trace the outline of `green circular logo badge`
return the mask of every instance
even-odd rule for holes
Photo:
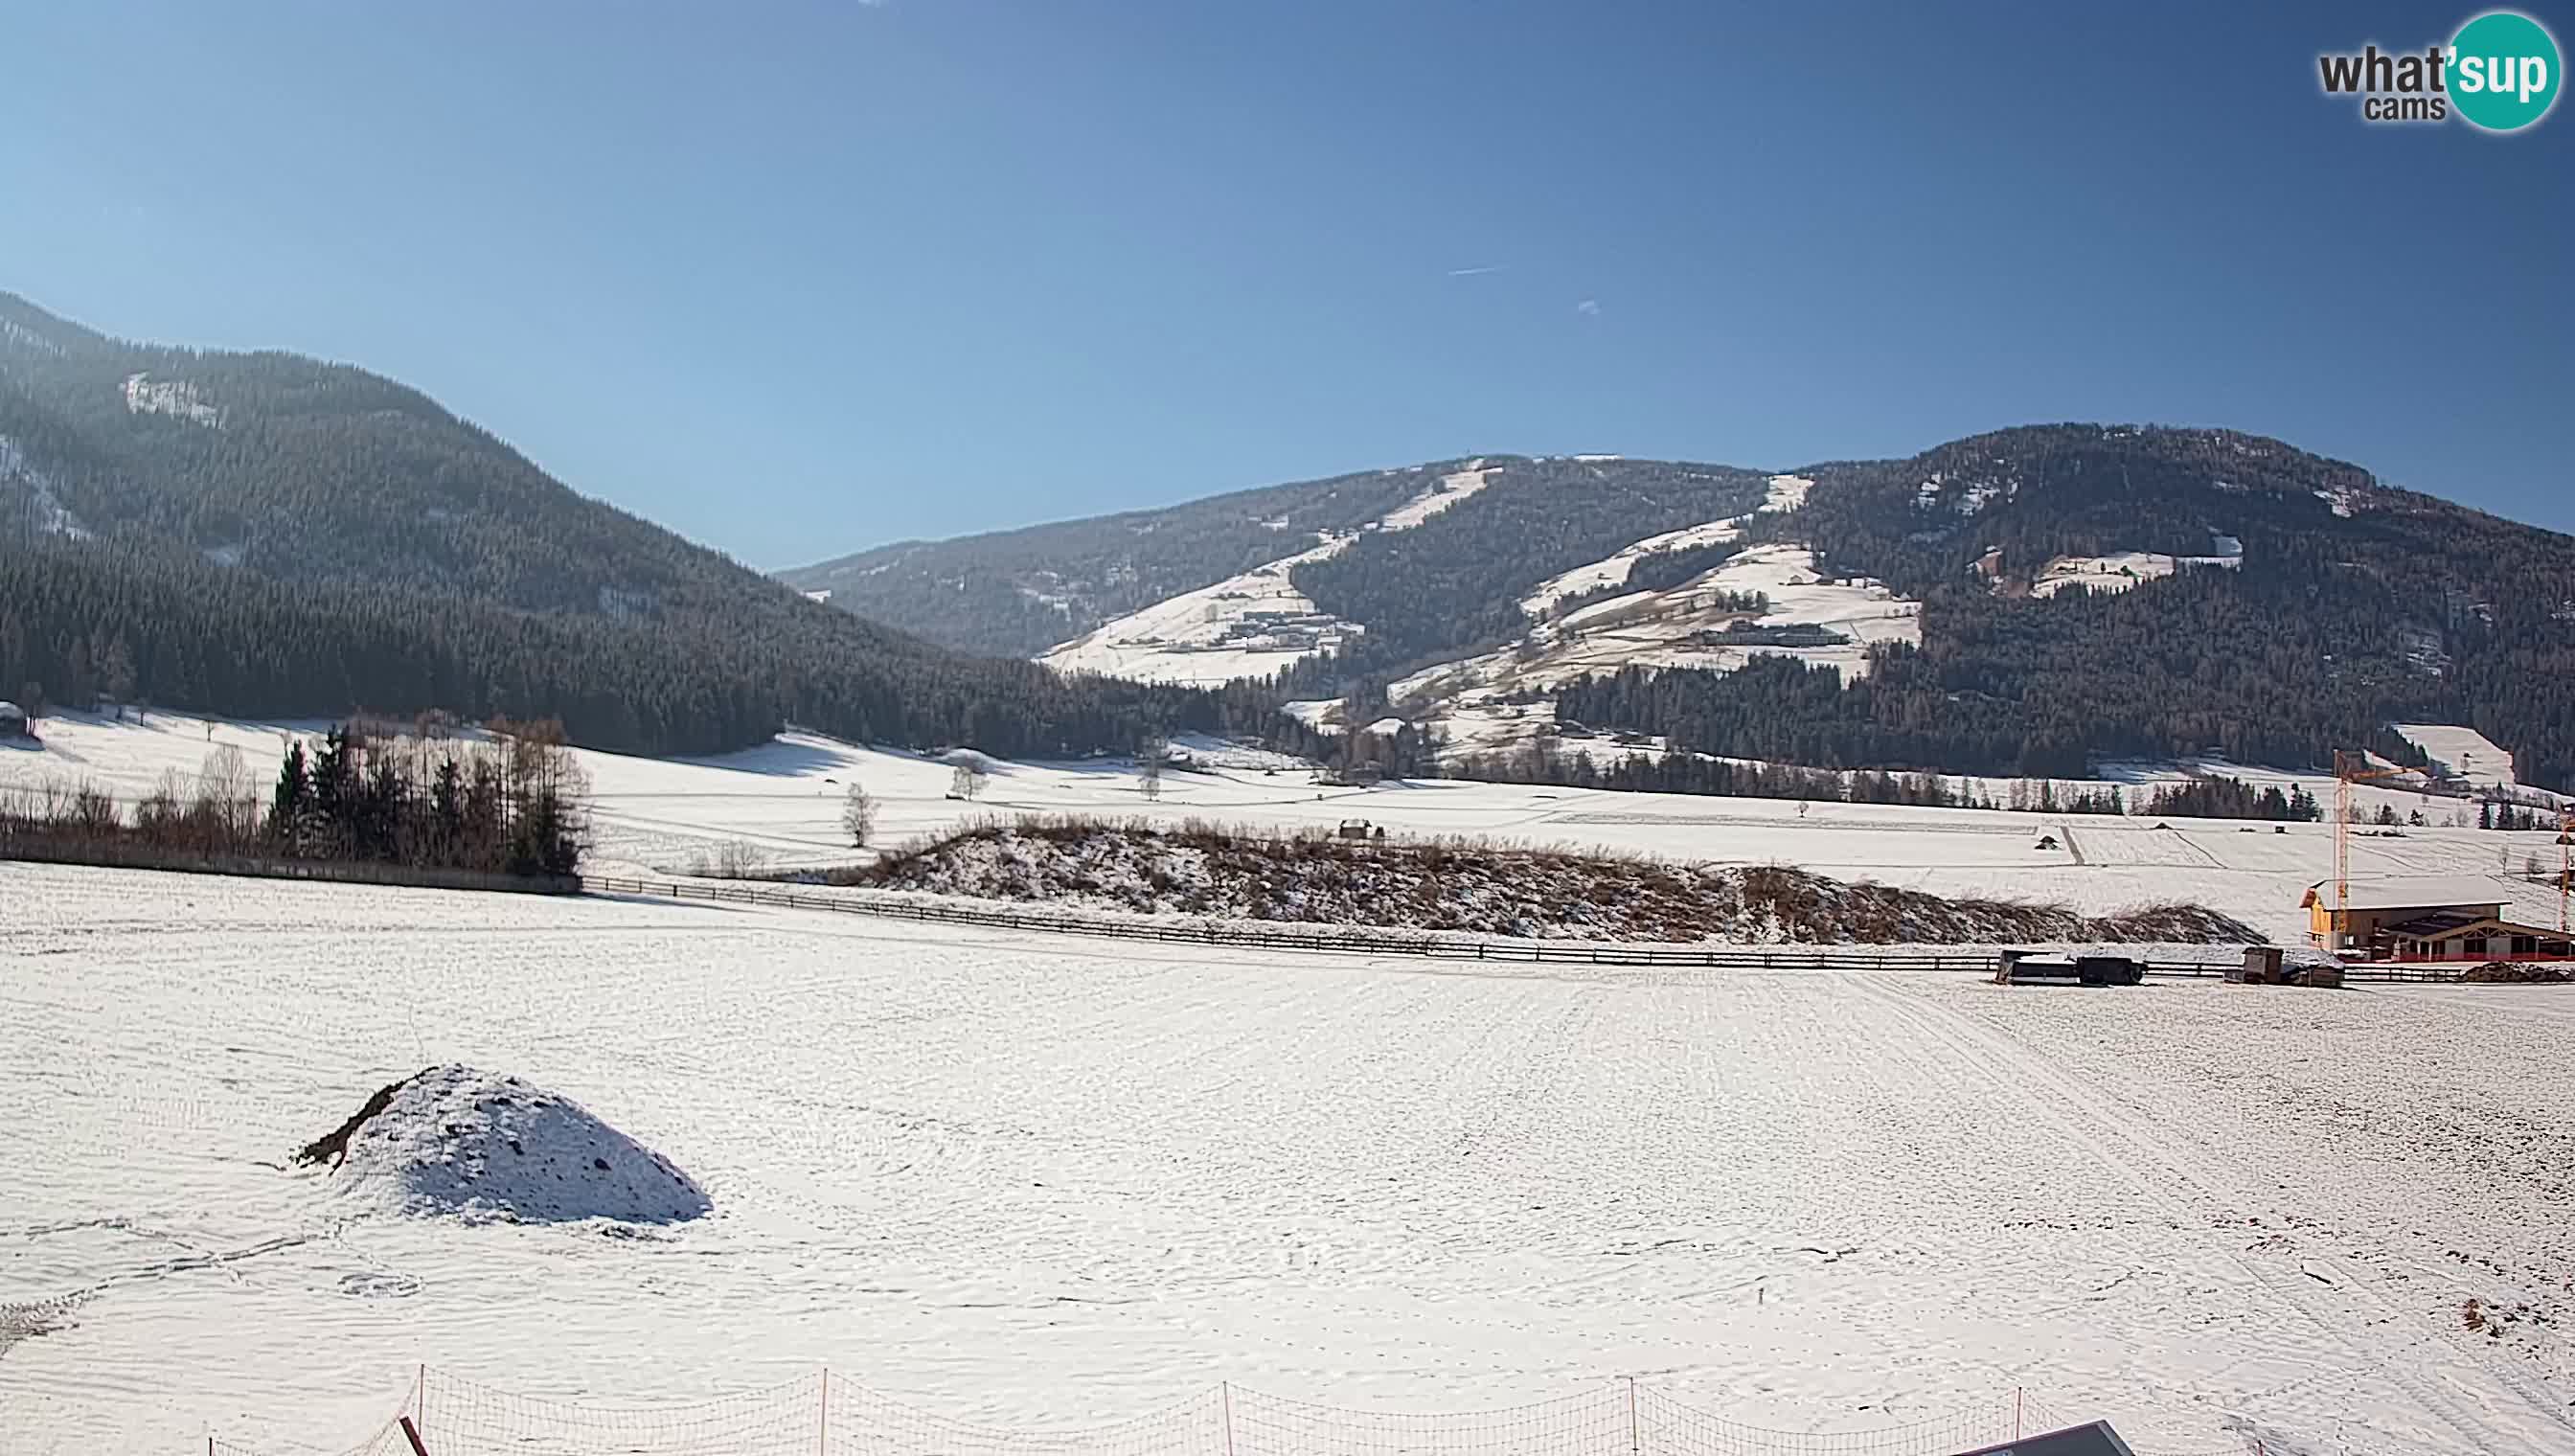
[[[2514,132],[2533,125],[2549,112],[2561,88],[2561,53],[2552,35],[2540,23],[2516,11],[2491,11],[2473,18],[2456,33],[2451,45],[2446,84],[2451,104],[2462,118],[2478,128],[2494,132]]]

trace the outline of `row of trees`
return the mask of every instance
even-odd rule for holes
[[[1459,755],[1445,765],[1449,776],[1482,781],[1564,785],[1634,791],[1840,802],[2019,810],[2055,814],[2121,814],[2129,810],[2120,787],[2063,782],[2046,779],[2014,779],[1997,792],[1974,779],[1923,772],[1839,771],[1773,763],[1733,761],[1685,751],[1622,754],[1606,760],[1538,736],[1506,750]]]
[[[109,792],[94,785],[21,785],[0,800],[0,828],[13,835],[56,840],[124,843],[200,855],[248,855],[473,869],[524,875],[575,873],[588,836],[588,783],[556,723],[514,724],[503,720],[473,738],[427,738],[354,724],[290,743],[277,776],[264,793],[237,746],[212,749],[192,781],[172,770],[127,810]]]
[[[2232,776],[2212,775],[2159,787],[2148,799],[2143,811],[2159,815],[2313,821],[2322,818],[2321,805],[2300,785],[2293,785],[2285,795],[2276,784],[2257,789]],[[2395,823],[2392,810],[2381,808],[2388,816],[2383,822]],[[2423,822],[2418,812],[2414,822]]]
[[[1186,729],[1258,733],[1268,728],[1274,707],[1254,688],[1210,693],[1059,675],[1037,664],[966,658],[900,638],[810,603],[781,604],[779,620],[623,622],[373,586],[283,582],[151,547],[55,542],[0,554],[0,682],[68,708],[138,701],[246,718],[327,717],[363,709],[403,717],[442,708],[466,718],[558,718],[576,743],[630,753],[716,752],[758,743],[792,722],[854,739],[920,746],[968,741],[1005,756],[1070,754],[1127,747],[1153,733]]]
[[[2478,827],[2485,829],[2514,830],[2534,830],[2560,827],[2562,820],[2559,815],[2528,806],[2505,801],[2485,800],[2480,805]]]

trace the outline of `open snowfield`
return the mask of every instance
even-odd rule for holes
[[[2070,587],[2111,594],[2131,590],[2144,582],[2170,577],[2183,568],[2207,567],[2240,570],[2243,564],[2242,543],[2234,537],[2216,536],[2211,556],[2179,557],[2158,553],[2126,552],[2097,557],[2060,557],[2049,561],[2029,587],[2031,596],[2046,598]]]
[[[1563,974],[961,932],[792,911],[485,895],[0,864],[9,935],[0,992],[0,1127],[8,1128],[0,1250],[0,1328],[50,1327],[0,1347],[0,1452],[187,1452],[214,1434],[275,1451],[332,1449],[365,1436],[401,1401],[418,1365],[532,1394],[613,1406],[708,1397],[807,1376],[820,1364],[927,1410],[988,1423],[1088,1423],[1162,1409],[1227,1381],[1274,1395],[1371,1409],[1460,1411],[1585,1392],[1620,1374],[1732,1419],[1785,1430],[1866,1429],[2028,1390],[2050,1413],[2112,1417],[2142,1453],[2234,1452],[2239,1419],[2292,1436],[2273,1452],[2575,1452],[2566,1213],[2575,1000],[2545,986],[2297,991],[2176,983],[2103,993],[1998,988],[1955,975],[1629,971]],[[285,1159],[393,1077],[454,1060],[555,1088],[692,1174],[716,1210],[684,1225],[478,1224],[391,1215]],[[2465,1326],[2467,1299],[2505,1321],[2494,1338]],[[679,1456],[677,1423],[629,1449]],[[778,1452],[813,1450],[807,1423],[775,1434]]]
[[[980,802],[949,800],[950,766],[920,754],[865,748],[813,734],[790,733],[760,748],[699,759],[656,759],[580,750],[595,789],[598,871],[689,873],[731,844],[745,845],[771,868],[847,863],[855,856],[837,822],[847,783],[860,780],[882,802],[879,842],[897,843],[977,817],[1077,812],[1174,820],[1197,817],[1262,828],[1327,827],[1360,816],[1400,834],[1471,834],[1512,841],[1640,852],[1689,861],[1794,864],[1843,879],[1867,879],[1940,893],[2057,901],[2096,915],[2175,898],[2201,901],[2295,944],[2307,930],[2299,892],[2333,872],[2331,826],[2120,817],[1819,803],[1691,796],[1436,780],[1366,789],[1318,786],[1275,755],[1199,742],[1193,751],[1239,765],[1167,773],[1159,802],[1146,799],[1129,760],[1000,764]],[[324,725],[238,725],[156,713],[143,725],[69,716],[47,721],[44,750],[0,748],[0,783],[97,781],[131,802],[168,771],[189,779],[214,745],[238,746],[265,793],[290,731],[319,731]],[[2465,802],[2368,784],[2356,791],[2361,811],[2421,809],[2434,824],[2397,838],[2353,837],[2354,877],[2484,875],[2510,916],[2555,925],[2556,893],[2520,877],[2528,858],[2558,862],[2554,833],[2479,831]],[[2212,768],[2260,785],[2300,783],[2330,805],[2330,778],[2219,764]],[[2126,765],[2107,770],[2132,795],[2180,772],[2170,766]]]
[[[2511,789],[2519,787],[2510,752],[2473,729],[2453,725],[2394,725],[2395,730],[2423,749],[2442,768],[2461,779],[2476,784]]]

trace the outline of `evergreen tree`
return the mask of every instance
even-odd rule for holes
[[[311,777],[303,744],[298,740],[288,747],[273,794],[268,821],[271,833],[289,853],[302,852],[303,829],[312,801]]]

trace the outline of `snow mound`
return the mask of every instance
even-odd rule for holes
[[[301,1150],[299,1162],[328,1163],[339,1191],[409,1215],[451,1214],[476,1222],[565,1222],[600,1219],[637,1223],[676,1223],[705,1215],[713,1206],[707,1194],[683,1172],[569,1098],[523,1081],[454,1064],[430,1068],[379,1091],[346,1124]]]

